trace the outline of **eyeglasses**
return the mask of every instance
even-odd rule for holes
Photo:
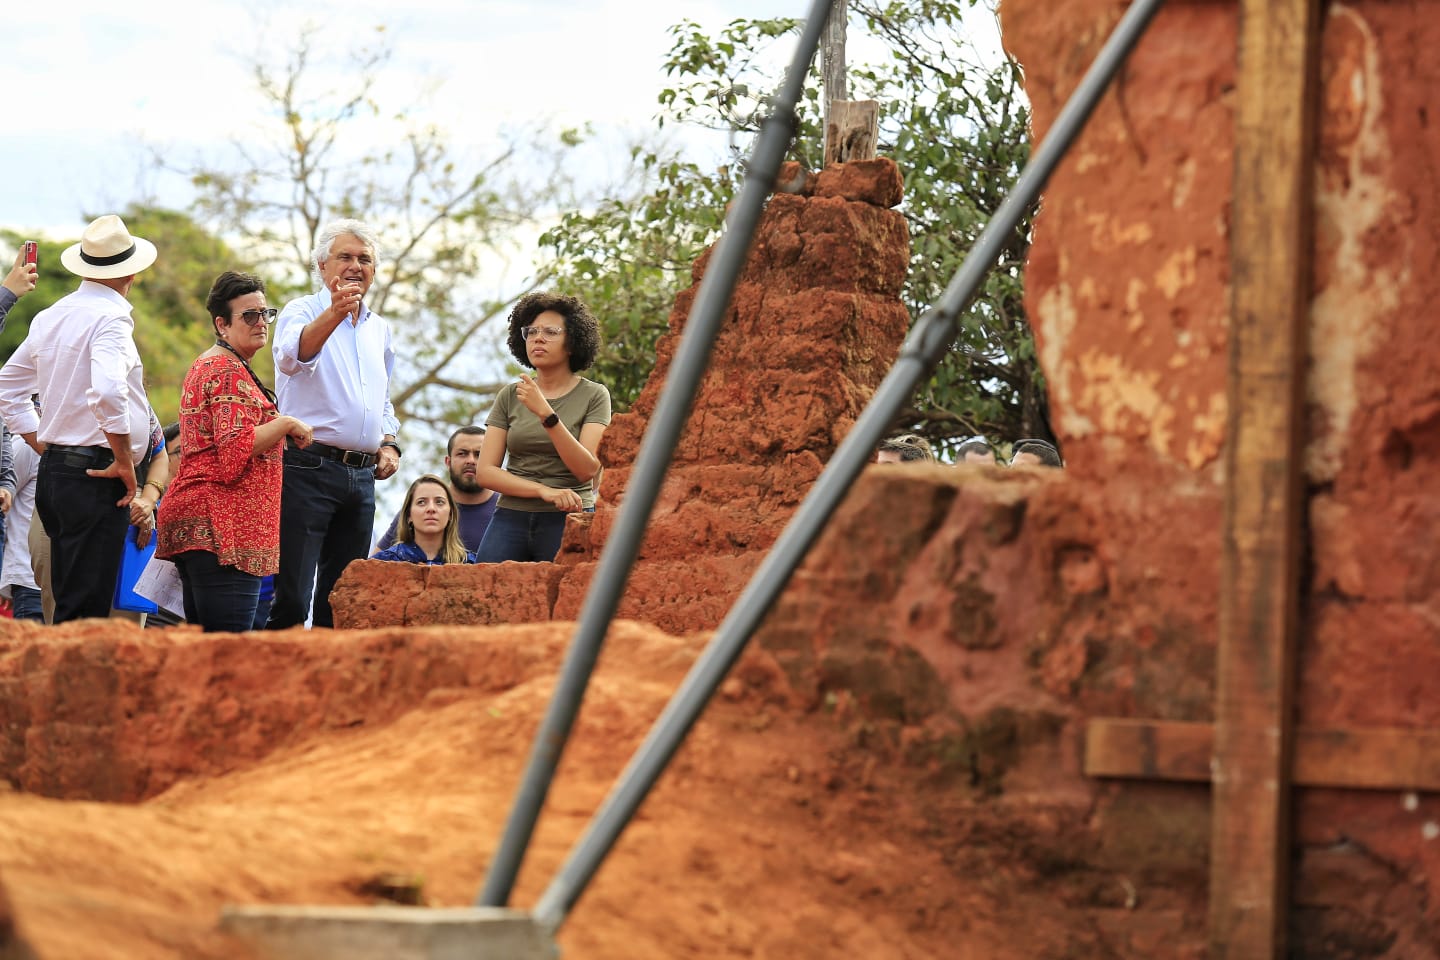
[[[529,340],[537,336],[542,336],[547,340],[555,340],[562,336],[565,332],[565,327],[545,326],[536,326],[532,325],[521,328],[521,332],[522,336],[525,340]]]
[[[268,325],[274,323],[278,312],[276,308],[267,308],[265,309],[255,309],[243,311],[240,316],[249,326],[254,327],[263,322]]]

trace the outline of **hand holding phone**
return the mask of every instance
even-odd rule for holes
[[[35,241],[25,241],[20,252],[16,256],[13,266],[3,278],[3,286],[12,292],[17,298],[25,295],[35,288],[38,276],[38,270],[36,264],[38,257],[38,246]]]

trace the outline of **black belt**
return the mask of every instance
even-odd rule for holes
[[[113,462],[113,451],[107,446],[78,446],[47,443],[44,450],[46,454],[64,455],[68,457],[84,457],[88,463],[104,458],[109,462]]]
[[[362,468],[373,467],[378,461],[377,454],[344,449],[313,440],[309,445],[302,449],[306,452],[312,452],[327,459],[338,461],[349,467]],[[293,441],[287,438],[287,445],[294,449],[301,449]]]

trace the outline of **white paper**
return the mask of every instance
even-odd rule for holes
[[[179,616],[184,617],[183,590],[176,565],[171,561],[152,556],[133,587],[133,592],[155,603],[161,608]]]

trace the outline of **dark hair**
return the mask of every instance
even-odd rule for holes
[[[179,436],[180,430],[180,425],[178,420],[167,425],[163,429],[163,436],[167,443],[174,440]]]
[[[899,453],[901,462],[934,461],[934,456],[928,441],[917,435],[907,434],[884,440],[879,447],[880,451]]]
[[[453,455],[453,448],[458,439],[462,436],[484,436],[486,429],[483,425],[470,424],[459,428],[452,434],[447,443],[447,457]]]
[[[1050,467],[1063,468],[1063,463],[1057,447],[1045,440],[1031,438],[1016,440],[1012,446],[1011,459],[1012,463],[1015,456],[1023,452],[1032,454],[1038,458],[1043,465]]]
[[[957,461],[963,462],[969,453],[977,453],[987,457],[994,461],[995,453],[989,442],[982,437],[977,436],[965,441],[957,448],[956,455]]]
[[[573,373],[592,367],[599,348],[599,323],[583,301],[576,297],[547,292],[535,292],[522,297],[516,304],[509,317],[508,345],[512,354],[521,365],[534,369],[526,351],[525,340],[521,332],[524,327],[531,325],[539,314],[549,311],[559,312],[565,319],[566,345],[569,352],[569,366]]]
[[[233,271],[226,271],[215,280],[207,297],[206,305],[213,325],[215,318],[223,317],[231,320],[230,302],[236,298],[255,292],[265,292],[264,282],[254,275]]]
[[[415,543],[415,538],[413,525],[410,516],[417,489],[421,484],[430,483],[442,488],[450,505],[450,513],[443,533],[440,555],[444,563],[465,563],[468,554],[459,535],[459,512],[450,485],[438,476],[426,474],[413,481],[408,490],[396,525],[395,542]]]

